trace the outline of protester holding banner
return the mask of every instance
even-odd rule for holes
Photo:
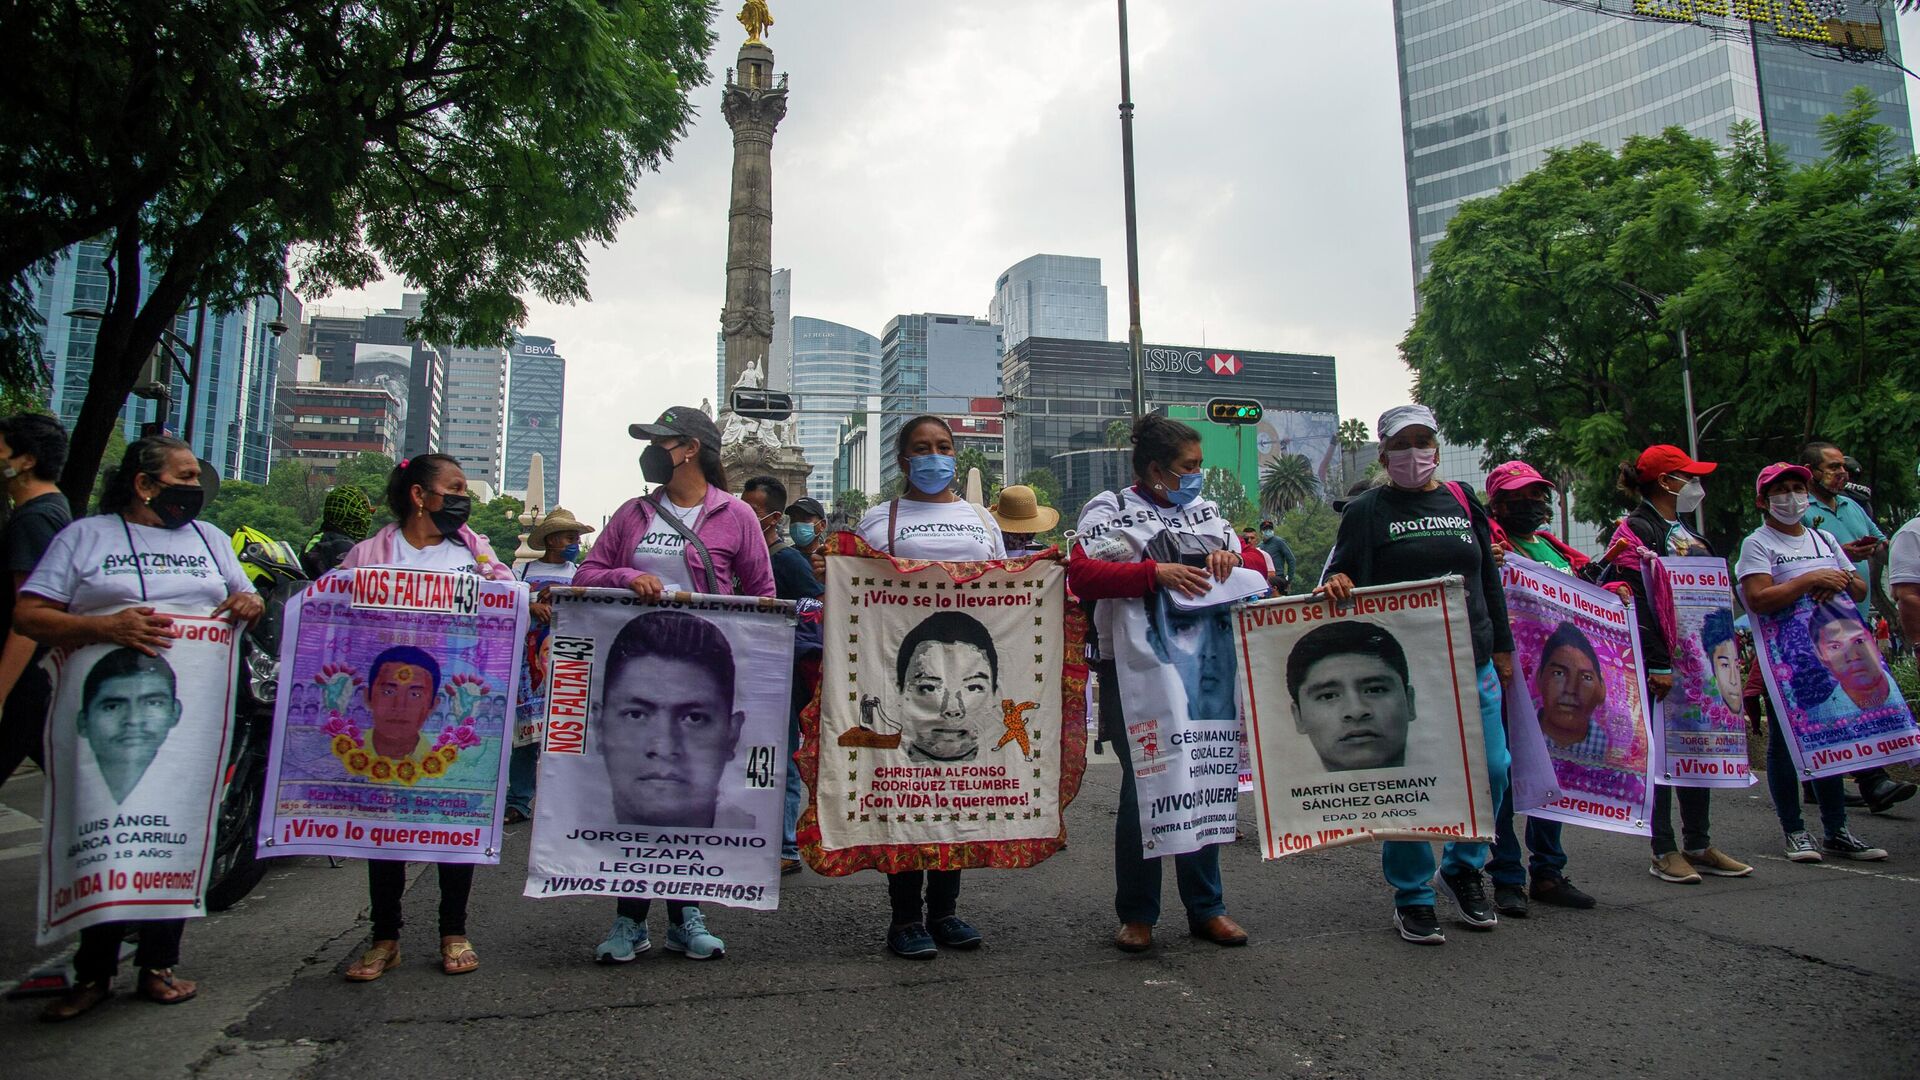
[[[351,549],[339,568],[385,566],[470,574],[494,580],[513,580],[513,571],[496,557],[489,542],[468,526],[471,502],[464,471],[456,460],[445,454],[424,454],[399,462],[389,475],[385,502],[395,521]],[[371,947],[345,972],[348,981],[373,981],[398,964],[406,862],[399,860],[369,859],[367,863],[373,927]],[[443,971],[452,976],[477,969],[480,960],[466,937],[466,910],[474,873],[472,863],[437,863],[440,892],[439,927]],[[396,660],[381,664],[367,678],[371,688],[387,677],[438,681],[438,672]]]
[[[640,459],[643,479],[656,488],[648,495],[630,499],[617,510],[573,581],[580,587],[627,588],[643,599],[657,599],[671,591],[773,597],[776,588],[762,522],[748,504],[730,494],[720,455],[721,435],[709,417],[699,408],[677,407],[664,411],[654,424],[630,424],[631,437],[649,442]],[[648,899],[620,899],[612,928],[596,949],[596,958],[603,963],[623,963],[652,948],[645,921],[652,905]],[[699,961],[725,955],[725,942],[710,932],[696,903],[668,900],[667,949]]]
[[[1620,491],[1639,505],[1618,524],[1610,541],[1612,556],[1605,582],[1627,584],[1634,593],[1636,617],[1650,700],[1661,701],[1673,689],[1672,649],[1645,584],[1646,552],[1655,557],[1703,557],[1715,554],[1709,544],[1688,529],[1679,516],[1697,511],[1706,494],[1702,478],[1714,472],[1715,463],[1694,461],[1686,452],[1667,443],[1647,447],[1634,461],[1623,464],[1616,482]],[[1711,788],[1686,786],[1674,788],[1656,781],[1653,796],[1650,873],[1664,882],[1697,885],[1702,873],[1731,877],[1749,876],[1753,868],[1712,847],[1710,831]],[[1672,803],[1678,799],[1682,831],[1677,843],[1672,822]]]
[[[1321,591],[1337,603],[1349,598],[1354,588],[1459,575],[1466,584],[1483,738],[1493,805],[1499,805],[1505,792],[1510,762],[1502,719],[1502,688],[1512,676],[1512,641],[1489,519],[1476,498],[1460,484],[1435,482],[1439,450],[1436,418],[1426,406],[1412,405],[1388,409],[1379,419],[1380,459],[1390,483],[1358,495],[1346,506]],[[1492,929],[1499,922],[1481,873],[1489,854],[1486,843],[1447,843],[1437,873],[1431,844],[1390,841],[1382,844],[1383,872],[1395,891],[1395,925],[1404,940],[1418,944],[1444,944],[1434,909],[1436,884],[1451,896],[1465,925],[1478,930]]]
[[[58,534],[22,589],[15,615],[15,627],[41,644],[67,649],[114,645],[86,674],[89,692],[76,716],[48,713],[51,789],[56,786],[95,793],[73,816],[110,819],[126,798],[157,783],[179,799],[178,819],[184,827],[191,818],[186,809],[198,802],[202,820],[224,759],[207,762],[208,746],[168,736],[180,724],[225,733],[232,724],[230,707],[219,717],[185,717],[166,655],[178,629],[170,614],[243,622],[259,617],[264,607],[232,551],[231,539],[218,528],[195,520],[205,503],[198,460],[184,442],[160,435],[134,441],[101,492],[102,513],[76,521]],[[178,917],[81,924],[74,988],[46,1009],[47,1019],[70,1020],[106,1000],[119,962],[120,944],[130,933],[137,937],[138,995],[160,1004],[177,1004],[196,996],[195,983],[174,977],[185,920]],[[54,726],[77,724],[103,784],[83,783],[79,766],[90,755],[51,753],[63,736]],[[48,822],[50,843],[63,830]],[[196,837],[203,852],[209,837]]]
[[[505,823],[516,824],[529,820],[536,787],[539,750],[538,726],[544,721],[544,678],[552,608],[541,595],[548,586],[570,584],[577,569],[582,537],[595,529],[579,521],[566,508],[556,508],[534,525],[526,540],[528,547],[541,552],[541,557],[519,566],[515,575],[538,590],[530,606],[530,624],[514,742],[510,760]]]
[[[1130,658],[1165,657],[1161,663],[1128,664],[1130,676],[1143,667],[1169,673],[1182,666],[1173,654],[1166,595],[1203,596],[1243,564],[1232,526],[1200,492],[1204,473],[1199,433],[1179,421],[1151,415],[1137,419],[1132,431],[1134,484],[1121,491],[1098,494],[1083,507],[1068,565],[1069,587],[1078,598],[1094,601],[1098,639],[1100,737],[1114,747],[1122,777],[1114,840],[1117,928],[1114,946],[1129,953],[1149,950],[1159,914],[1163,858],[1144,854],[1140,788],[1133,757],[1153,749],[1136,749],[1132,727],[1151,692],[1132,698],[1120,666]],[[1227,814],[1227,827],[1219,840],[1173,854],[1176,878],[1191,934],[1224,946],[1245,945],[1249,935],[1227,915],[1218,863],[1218,843],[1233,839],[1232,816]],[[1189,711],[1201,709],[1200,699],[1222,699],[1200,719],[1223,720],[1236,733],[1231,627],[1222,630],[1203,608],[1189,624],[1205,644],[1191,651],[1200,671],[1191,681],[1175,673]],[[1141,733],[1151,748],[1161,741],[1156,729]],[[1237,765],[1229,791],[1237,802]],[[1146,726],[1159,727],[1149,714]]]
[[[1825,604],[1843,593],[1856,604],[1867,597],[1867,582],[1858,574],[1850,553],[1831,533],[1804,525],[1814,475],[1806,467],[1782,462],[1764,467],[1756,481],[1756,504],[1765,517],[1762,526],[1745,538],[1735,570],[1745,607],[1756,617],[1771,615],[1810,597],[1817,606],[1809,630],[1814,652],[1824,662],[1838,656],[1835,695],[1857,714],[1851,693],[1858,684],[1887,686],[1880,655],[1856,609],[1836,611]],[[1821,861],[1823,853],[1858,861],[1884,860],[1889,854],[1860,840],[1849,830],[1843,775],[1829,775],[1811,780],[1825,835],[1818,845],[1805,829],[1797,771],[1788,744],[1789,709],[1777,708],[1769,729],[1767,763],[1768,785],[1787,844],[1786,857],[1794,862]]]

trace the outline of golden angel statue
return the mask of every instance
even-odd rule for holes
[[[748,33],[748,44],[759,44],[763,35],[774,22],[765,0],[747,0],[737,18]]]

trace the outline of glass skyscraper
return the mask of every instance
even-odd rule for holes
[[[998,277],[987,318],[1002,333],[1003,349],[1010,350],[1029,337],[1082,340],[1106,340],[1108,335],[1107,289],[1101,282],[1100,259],[1039,253],[1015,264]]]
[[[1653,135],[1676,125],[1695,135],[1723,142],[1736,121],[1764,122],[1769,136],[1802,163],[1824,156],[1817,133],[1819,119],[1844,107],[1844,96],[1854,85],[1866,85],[1882,100],[1881,122],[1893,127],[1904,151],[1913,149],[1903,75],[1885,64],[1852,62],[1812,44],[1779,37],[1773,26],[1723,19],[1702,23],[1633,18],[1634,0],[1597,0],[1580,7],[1540,0],[1394,0],[1413,264],[1416,281],[1424,275],[1431,251],[1462,201],[1494,193],[1543,163],[1547,150],[1590,141],[1615,148],[1632,135]],[[1890,57],[1900,55],[1894,19],[1867,0],[1847,0],[1850,19],[1883,23]]]
[[[851,414],[863,408],[866,395],[878,392],[880,382],[880,342],[873,335],[846,325],[797,315],[790,322],[793,391],[798,397],[797,431],[800,448],[813,469],[808,478],[806,494],[827,503],[833,497],[834,466],[839,450],[840,429]]]
[[[558,506],[558,492],[561,469],[561,444],[565,374],[565,362],[550,337],[517,336],[508,352],[507,426],[505,435],[504,490],[524,494],[528,481],[532,453],[543,455],[544,492],[537,496],[527,492],[523,502],[537,502],[545,512]]]
[[[1000,395],[1001,336],[994,324],[973,316],[941,314],[898,315],[886,325],[881,342],[880,386],[885,412],[881,426],[882,480],[885,486],[899,473],[892,451],[901,425],[915,413],[955,414],[968,412],[972,399]]]
[[[447,358],[447,373],[441,430],[441,450],[460,461],[469,481],[484,481],[497,492],[502,489],[501,465],[504,413],[502,405],[506,395],[507,351],[501,347],[479,348],[450,347],[444,350]]]

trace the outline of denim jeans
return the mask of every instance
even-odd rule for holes
[[[796,835],[797,824],[805,799],[805,786],[792,755],[799,750],[801,737],[798,711],[790,711],[790,720],[788,734],[788,756],[786,764],[786,780],[784,797],[782,841],[780,854],[782,859],[799,859]]]
[[[530,816],[535,792],[540,747],[538,742],[512,748],[510,755],[506,806],[510,809],[517,809],[522,813]]]
[[[1137,790],[1130,758],[1130,741],[1121,736],[1109,742],[1119,761],[1122,780],[1114,837],[1116,893],[1115,910],[1121,923],[1157,924],[1160,912],[1164,857],[1146,858],[1143,853]],[[1195,852],[1173,856],[1178,891],[1190,923],[1199,923],[1227,912],[1218,862],[1218,846],[1207,846]],[[1103,730],[1125,732],[1124,720],[1120,717],[1119,680],[1112,661],[1100,663],[1099,694]]]
[[[1430,842],[1391,841],[1382,843],[1383,876],[1394,889],[1396,907],[1433,905],[1436,895],[1432,884],[1435,868],[1433,848]],[[1478,666],[1478,694],[1487,772],[1494,806],[1505,802],[1510,762],[1502,716],[1502,690],[1497,673],[1490,662]],[[1447,842],[1439,864],[1441,871],[1450,874],[1483,867],[1489,859],[1489,845],[1484,843]]]
[[[1799,777],[1790,754],[1782,724],[1775,721],[1768,724],[1767,783],[1781,827],[1785,833],[1792,834],[1805,830]],[[1810,781],[1818,806],[1822,824],[1827,836],[1835,836],[1847,827],[1847,815],[1844,776],[1836,775]]]
[[[1512,791],[1510,785],[1500,803],[1496,816],[1496,841],[1486,868],[1493,881],[1498,885],[1526,886],[1530,875],[1534,879],[1563,876],[1568,860],[1562,845],[1563,822],[1528,815],[1525,831],[1525,846],[1531,857],[1524,868],[1521,861],[1521,838],[1515,831]]]

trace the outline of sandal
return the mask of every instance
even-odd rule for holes
[[[136,993],[147,1001],[163,1005],[177,1005],[193,999],[198,993],[197,985],[187,980],[176,980],[171,968],[142,970]],[[156,993],[155,985],[163,989]]]
[[[528,813],[515,807],[511,807],[506,810],[504,817],[504,824],[509,825],[519,824],[530,820]]]
[[[376,980],[400,963],[401,956],[398,942],[389,944],[376,944],[365,952],[345,973],[347,981],[368,982]]]
[[[477,969],[479,965],[479,959],[470,942],[463,939],[455,941],[443,943],[441,947],[443,973],[450,975],[455,975],[467,973]]]
[[[69,992],[47,1006],[41,1014],[42,1020],[50,1022],[63,1022],[73,1019],[103,1003],[112,996],[110,979],[76,984]]]

